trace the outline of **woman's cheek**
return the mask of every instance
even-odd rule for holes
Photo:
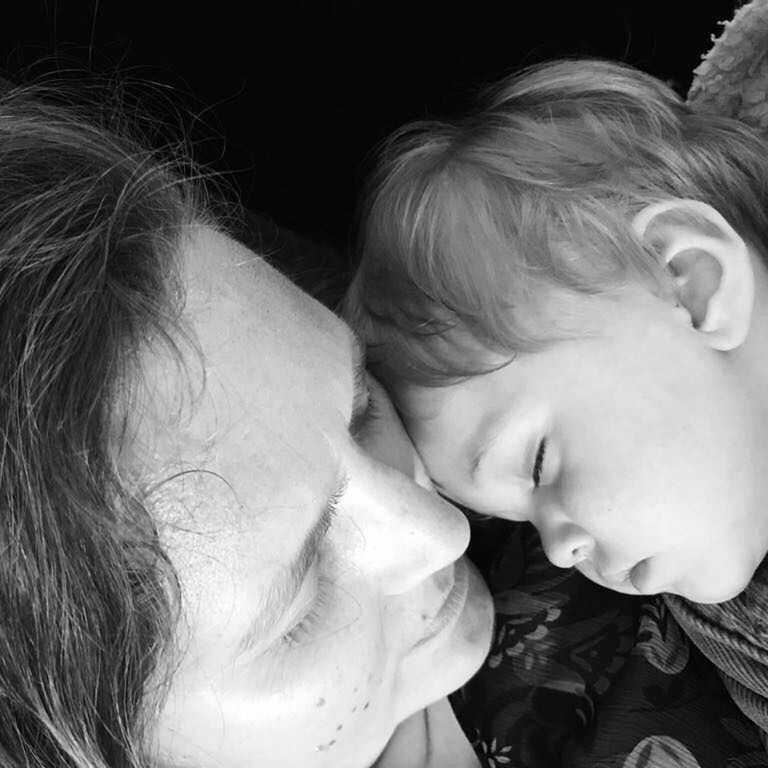
[[[374,758],[383,747],[389,736],[389,723],[392,719],[390,702],[380,687],[375,687],[377,682],[381,685],[382,680],[376,680],[374,673],[368,673],[358,679],[358,683],[346,688],[346,694],[329,690],[328,698],[321,696],[315,701],[315,711],[318,721],[325,725],[316,731],[319,737],[315,740],[314,751],[321,753],[335,753],[346,754],[349,748],[360,749],[362,744],[370,744]]]
[[[387,679],[394,677],[396,662],[391,656],[381,612],[361,594],[337,581],[331,581],[325,588],[322,612],[295,640],[281,640],[259,661],[269,678],[268,686],[273,693],[293,691],[304,699],[320,712],[329,711],[325,708],[330,701],[336,710],[342,701],[354,701],[348,709],[352,713],[367,710],[366,701],[358,701],[367,691],[374,697],[386,688]]]
[[[312,752],[328,760],[318,760],[317,766],[346,765],[350,758],[360,759],[369,753],[371,763],[383,749],[394,727],[394,672],[396,666],[386,653],[386,646],[381,633],[365,636],[359,631],[340,630],[335,638],[329,637],[294,651],[291,678],[295,696],[285,710],[293,721],[291,728],[300,728],[308,737]]]

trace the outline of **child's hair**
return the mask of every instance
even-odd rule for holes
[[[640,242],[631,228],[632,216],[649,203],[670,197],[697,199],[715,207],[745,239],[761,248],[768,242],[768,150],[757,132],[734,120],[695,113],[663,82],[627,66],[600,60],[561,60],[529,68],[484,93],[478,110],[459,120],[417,122],[402,128],[385,145],[363,202],[359,248],[360,264],[343,304],[344,313],[369,344],[369,361],[374,374],[391,385],[404,381],[434,387],[489,368],[481,362],[489,350],[510,357],[568,336],[551,313],[558,293],[611,294],[633,280],[643,281],[660,296],[672,294],[672,277],[654,249]]]

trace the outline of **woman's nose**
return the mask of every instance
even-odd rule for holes
[[[541,538],[544,550],[549,560],[558,567],[568,568],[590,558],[594,550],[595,544],[594,539],[583,529],[577,525],[568,521],[547,522],[537,525]]]
[[[415,453],[412,470],[407,472],[392,468],[359,450],[352,465],[348,466],[349,480],[343,507],[354,523],[349,534],[358,541],[351,554],[357,566],[374,575],[385,594],[398,594],[408,591],[460,557],[466,549],[469,539],[469,525],[464,515],[452,505],[414,481],[414,476],[419,474],[420,461]]]

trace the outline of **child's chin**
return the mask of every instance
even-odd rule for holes
[[[748,586],[750,579],[747,579],[742,582],[729,584],[726,588],[721,585],[705,585],[697,586],[693,585],[689,588],[675,589],[666,590],[670,593],[678,595],[683,598],[692,602],[703,604],[714,604],[726,602],[735,598]]]

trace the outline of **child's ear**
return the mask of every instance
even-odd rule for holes
[[[748,249],[744,240],[713,207],[700,201],[681,199],[671,199],[647,206],[635,216],[632,225],[640,239],[658,251],[675,276],[678,302],[687,312],[694,327],[703,334],[708,344],[714,349],[725,351],[737,348],[744,342],[750,327],[754,299],[755,279]]]

